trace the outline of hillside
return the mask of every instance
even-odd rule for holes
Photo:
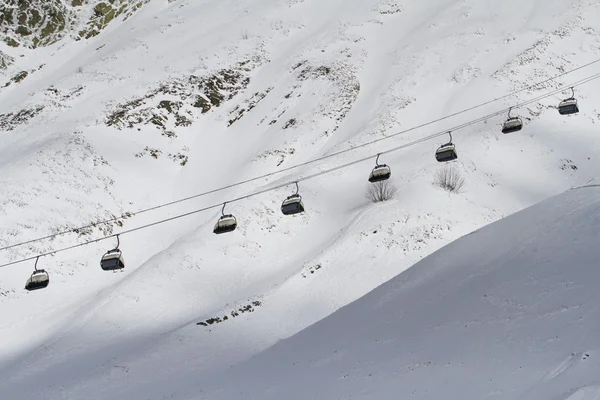
[[[94,0],[90,1],[76,0],[5,0],[0,6],[0,39],[9,46],[16,48],[22,46],[28,48],[37,48],[51,45],[67,37],[77,40],[82,39],[88,39],[97,35],[115,19],[127,19],[150,0]]]
[[[381,399],[404,398],[425,399],[456,398],[593,400],[600,396],[600,302],[597,288],[600,283],[599,257],[600,185],[571,190],[474,232],[433,253],[405,272],[296,335],[278,343],[263,353],[223,374],[220,379],[202,388],[202,394],[189,397],[196,399]]]
[[[186,398],[168,381],[194,392],[198,375],[209,378],[319,321],[401,273],[432,252],[463,235],[563,191],[595,179],[600,166],[600,99],[596,79],[574,87],[581,113],[568,116],[558,115],[557,104],[571,93],[568,87],[600,73],[599,8],[595,0],[560,1],[512,0],[497,4],[468,0],[436,0],[425,3],[406,0],[317,1],[152,0],[137,7],[138,2],[110,1],[113,16],[96,34],[80,36],[100,2],[30,2],[26,15],[52,15],[44,6],[64,7],[71,21],[50,40],[41,42],[43,25],[29,24],[30,35],[17,35],[19,2],[8,2],[13,22],[1,34],[20,42],[18,47],[0,44],[0,248],[67,230],[71,233],[0,250],[0,266],[34,256],[33,260],[0,267],[0,392],[10,398],[130,398],[145,387],[149,398]],[[44,290],[29,293],[22,288],[33,269],[35,256],[118,233],[127,265],[121,273],[104,272],[99,266],[100,257],[117,243],[115,237],[39,258],[39,267],[49,271],[52,283]],[[364,197],[377,153],[414,143],[379,157],[393,169],[390,181],[399,189],[394,199],[374,204]],[[459,193],[448,193],[434,182],[445,166],[461,174],[466,184]],[[224,202],[238,220],[238,230],[218,237],[211,232]],[[295,191],[297,180],[307,211],[294,217],[281,215],[281,202]],[[436,148],[447,141],[450,129],[460,158],[444,166],[434,160]],[[512,111],[523,118],[525,129],[505,136],[500,131],[508,107],[528,102]],[[129,230],[189,212],[189,216],[139,230]],[[239,201],[233,199],[279,186],[283,186]],[[194,198],[159,208],[152,207],[189,197]],[[415,143],[441,131],[443,135]]]

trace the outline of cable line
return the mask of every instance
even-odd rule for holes
[[[561,92],[570,87],[576,87],[600,78],[600,72],[589,77],[537,97],[518,104],[507,109],[500,110],[482,117],[430,135],[426,137],[409,142],[347,163],[321,171],[284,183],[226,201],[228,203],[244,200],[253,197],[275,190],[300,182],[305,181],[361,163],[370,160],[377,155],[390,153],[416,145],[432,139],[467,127],[481,122],[493,117],[505,114],[510,108],[521,107],[549,97]],[[0,268],[36,259],[40,257],[51,255],[116,237],[182,218],[212,209],[223,207],[223,202],[198,209],[127,230],[117,233],[84,242],[49,252],[14,261],[0,265]]]
[[[259,180],[268,178],[272,176],[286,172],[315,163],[364,147],[422,128],[498,101],[549,82],[600,62],[600,58],[545,80],[523,88],[505,95],[451,114],[424,123],[374,140],[357,145],[304,162],[262,175],[251,178],[190,196],[144,209],[129,213],[125,213],[120,216],[96,222],[83,226],[60,231],[49,235],[1,247],[0,251],[6,250],[72,233],[77,231],[111,223],[129,217],[138,215],[211,194]],[[566,88],[574,87],[580,84],[575,84],[567,85]],[[495,113],[486,118],[499,115]],[[514,108],[524,105],[523,104],[512,107]],[[562,89],[553,94],[566,90]]]

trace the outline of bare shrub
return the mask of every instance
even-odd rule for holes
[[[249,34],[247,30],[244,30],[242,33],[242,38],[243,40],[247,40],[249,38]]]
[[[369,201],[374,203],[381,202],[389,200],[393,198],[397,192],[397,187],[392,183],[386,180],[387,181],[381,181],[369,184],[366,191],[366,196]]]
[[[464,186],[465,185],[465,181],[461,174],[459,170],[452,166],[446,165],[437,171],[434,181],[434,184],[451,193],[459,193]]]

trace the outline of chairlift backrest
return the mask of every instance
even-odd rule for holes
[[[120,249],[113,249],[108,251],[104,254],[103,259],[110,259],[122,257],[122,253]]]
[[[455,149],[455,146],[452,142],[441,145],[438,149],[437,152],[442,152],[451,151]]]
[[[31,278],[33,280],[47,279],[49,276],[49,274],[44,270],[37,270],[32,273]]]
[[[385,171],[390,170],[389,166],[386,164],[378,164],[380,165],[376,165],[376,168],[375,166],[374,171]]]
[[[287,197],[284,202],[292,202],[301,200],[301,196],[298,194],[294,194]]]

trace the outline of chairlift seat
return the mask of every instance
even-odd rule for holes
[[[514,132],[519,131],[522,129],[523,125],[522,121],[520,118],[516,117],[511,117],[503,124],[502,133],[506,134]]]
[[[43,270],[37,270],[33,272],[30,278],[26,281],[25,289],[29,291],[40,289],[47,287],[49,283],[49,275],[46,271],[42,269]]]
[[[573,98],[568,99],[564,100],[559,104],[558,110],[561,115],[566,115],[578,113],[579,111],[577,100]]]
[[[442,145],[441,147],[437,149],[435,156],[437,161],[440,162],[445,162],[454,160],[458,158],[456,150],[454,144],[449,143],[449,144]]]
[[[235,230],[237,226],[237,220],[233,215],[229,214],[230,215],[225,215],[221,216],[215,225],[213,232],[216,234],[220,234],[230,232]]]
[[[389,179],[391,175],[391,171],[390,167],[384,164],[382,165],[377,165],[371,172],[369,178],[369,182],[373,183]]]
[[[101,268],[106,271],[110,271],[123,269],[125,267],[124,260],[122,253],[119,249],[109,250],[101,259]]]
[[[304,212],[305,210],[301,195],[295,194],[287,197],[282,203],[281,210],[284,215],[292,215]]]

